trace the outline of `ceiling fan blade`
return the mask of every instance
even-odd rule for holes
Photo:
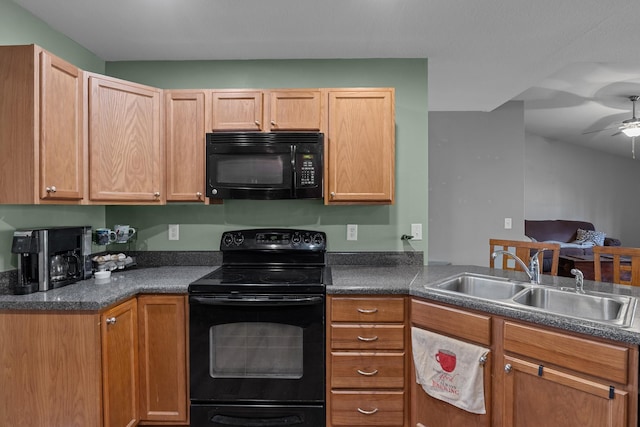
[[[582,135],[597,133],[613,129],[617,129],[619,127],[617,126],[613,126],[611,127],[604,128],[602,129],[590,131],[584,132],[583,131]]]
[[[616,136],[620,134],[623,134],[621,133],[623,132],[619,131],[615,133],[610,136]]]

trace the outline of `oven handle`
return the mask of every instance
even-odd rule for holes
[[[246,306],[289,306],[312,305],[318,304],[323,302],[323,296],[315,296],[299,297],[301,296],[285,297],[276,299],[263,296],[255,296],[247,295],[238,297],[215,296],[199,297],[194,296],[190,297],[190,302],[195,302],[204,305]]]
[[[231,426],[254,427],[281,426],[288,426],[301,424],[305,421],[298,415],[287,416],[279,418],[250,419],[246,418],[234,417],[222,415],[214,415],[210,421],[218,425]]]

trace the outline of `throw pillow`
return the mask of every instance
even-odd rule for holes
[[[596,245],[600,246],[604,246],[604,241],[606,234],[603,232],[593,230],[589,230],[577,229],[577,240],[583,243],[592,242]]]

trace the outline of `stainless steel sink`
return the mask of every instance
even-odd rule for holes
[[[632,297],[598,293],[581,294],[557,289],[540,287],[532,287],[512,298],[514,302],[531,308],[575,318],[615,324],[621,326],[629,326],[632,321],[636,303],[636,299]]]
[[[632,324],[637,303],[636,297],[596,292],[590,292],[582,294],[575,292],[571,289],[567,290],[521,282],[507,278],[471,273],[462,273],[427,287],[444,292],[493,302],[497,304],[523,310],[529,310],[577,319],[624,327],[628,327]]]
[[[484,299],[495,300],[509,299],[526,288],[525,284],[518,282],[514,282],[506,278],[502,278],[469,273],[464,273],[447,280],[432,287],[433,288],[452,292],[461,293],[466,295]]]

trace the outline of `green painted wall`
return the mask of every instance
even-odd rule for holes
[[[163,88],[271,88],[340,87],[394,87],[396,91],[396,204],[392,206],[324,206],[321,201],[249,201],[229,200],[222,205],[202,206],[186,205],[151,207],[109,206],[106,210],[107,224],[131,224],[140,229],[136,247],[141,250],[218,250],[220,236],[223,231],[240,228],[281,226],[317,229],[327,232],[330,251],[426,251],[427,223],[428,178],[427,163],[427,59],[345,59],[341,60],[272,60],[226,61],[136,62],[107,62],[107,74],[128,80]],[[410,223],[423,223],[423,241],[401,242],[400,235],[410,233]],[[167,225],[173,223],[180,224],[180,241],[168,241]],[[358,241],[346,241],[346,224],[359,224]]]
[[[0,44],[5,45],[36,44],[41,46],[58,56],[86,70],[97,72],[104,72],[105,62],[89,51],[65,36],[54,30],[46,24],[9,0],[0,0]],[[83,207],[77,206],[24,206],[0,205],[0,272],[16,269],[16,257],[10,253],[11,239],[14,229],[38,226],[69,225],[91,225],[95,227],[103,226],[105,222],[105,208],[100,206]]]
[[[94,54],[77,43],[52,28],[26,10],[9,0],[0,0],[0,45],[13,45],[36,44],[56,55],[70,62],[84,70],[103,73],[105,69],[105,62]]]

